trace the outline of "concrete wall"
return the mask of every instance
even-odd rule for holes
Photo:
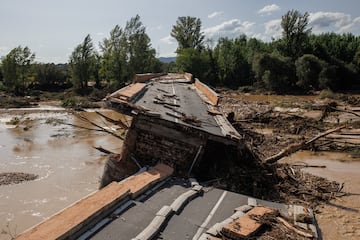
[[[180,173],[186,173],[189,169],[199,149],[200,145],[204,145],[206,142],[207,136],[192,129],[187,132],[184,126],[163,120],[159,119],[155,119],[138,117],[133,120],[132,126],[128,133],[133,138],[135,143],[129,151],[136,154],[136,158],[144,162],[148,165],[153,165],[158,161],[163,162],[175,168],[176,172]]]
[[[165,73],[148,73],[144,74],[136,74],[133,80],[133,83],[143,83],[153,78],[159,77],[161,76],[168,75]]]
[[[207,97],[210,103],[214,105],[217,105],[219,100],[218,94],[213,91],[213,90],[203,83],[197,79],[195,79],[195,83],[194,83],[196,88]]]
[[[184,75],[185,79],[191,81],[189,80],[193,81],[194,79],[193,80],[193,75],[190,73],[185,73]]]

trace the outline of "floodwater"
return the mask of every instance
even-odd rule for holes
[[[329,240],[346,239],[353,240],[360,239],[360,158],[353,158],[347,154],[341,153],[320,152],[315,153],[308,151],[300,151],[281,161],[289,163],[305,163],[309,165],[326,166],[325,168],[304,168],[304,171],[342,183],[344,183],[344,191],[349,195],[333,200],[318,210],[320,211],[316,216],[322,233],[323,239]]]
[[[8,239],[37,224],[52,215],[98,189],[100,179],[106,156],[92,147],[99,146],[114,152],[121,152],[122,140],[100,131],[91,131],[58,123],[54,119],[81,126],[92,127],[71,114],[61,110],[47,109],[47,111],[35,111],[31,113],[23,113],[27,109],[0,112],[0,172],[22,172],[36,174],[40,177],[35,180],[13,185],[0,185],[0,240]],[[104,121],[96,113],[83,113],[86,117],[109,129],[116,129]],[[14,116],[21,120],[17,126],[7,124]],[[120,115],[109,111],[102,111],[106,115],[115,119]]]

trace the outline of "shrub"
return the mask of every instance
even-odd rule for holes
[[[331,90],[329,89],[326,89],[322,90],[319,94],[319,98],[322,99],[327,99],[325,98],[331,99],[335,99],[337,98],[336,94]]]

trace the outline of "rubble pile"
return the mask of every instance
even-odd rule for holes
[[[301,168],[306,166],[294,166],[278,163],[266,164],[264,160],[280,152],[290,146],[305,142],[326,131],[343,125],[345,127],[336,133],[330,134],[313,142],[302,149],[316,151],[336,151],[347,152],[355,157],[358,155],[358,139],[360,120],[356,106],[348,105],[342,101],[334,102],[333,100],[321,102],[307,99],[295,102],[291,104],[282,102],[287,107],[278,107],[274,101],[265,100],[253,101],[248,101],[233,94],[227,94],[222,97],[220,103],[226,113],[235,115],[233,125],[243,138],[252,153],[241,157],[242,164],[237,165],[217,175],[217,186],[250,195],[258,198],[295,204],[304,204],[315,209],[318,205],[336,197],[344,195],[341,184],[303,172]]]

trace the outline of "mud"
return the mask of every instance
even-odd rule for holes
[[[304,150],[282,159],[279,163],[274,165],[283,176],[285,181],[280,180],[278,188],[273,189],[279,193],[278,200],[286,202],[296,202],[303,205],[310,205],[318,212],[317,216],[321,231],[324,239],[359,239],[359,209],[359,185],[359,139],[360,123],[358,103],[359,96],[345,95],[338,99],[320,99],[315,96],[280,96],[237,94],[232,92],[228,92],[223,95],[221,103],[224,107],[226,113],[235,112],[235,118],[234,125],[243,137],[256,156],[260,159],[264,159],[277,153],[291,144],[297,143],[308,140],[325,131],[343,125],[347,126],[343,130],[320,139]],[[268,238],[273,240],[274,234]],[[329,111],[329,106],[334,108]],[[346,112],[340,110],[351,110]],[[304,189],[308,190],[302,193]]]
[[[101,146],[114,152],[121,152],[121,141],[114,137],[100,131],[92,131],[59,123],[62,122],[70,123],[76,125],[89,127],[89,125],[76,118],[70,113],[57,107],[45,105],[45,107],[38,109],[21,109],[0,111],[0,148],[1,152],[0,165],[0,178],[10,185],[0,185],[0,240],[6,240],[32,226],[98,189],[105,161],[107,156],[92,147]],[[105,125],[102,119],[93,112],[88,113],[84,113],[90,119],[110,129],[116,129],[116,126],[109,124]],[[122,117],[113,112],[104,111],[105,114],[114,118]]]
[[[7,173],[0,173],[0,186],[3,185],[17,184],[25,181],[29,181],[34,180],[38,178],[38,175],[25,173],[19,172],[11,172]]]
[[[318,152],[302,151],[282,160],[284,162],[291,164],[299,164],[319,166],[326,166],[322,168],[304,168],[303,171],[345,184],[343,191],[347,194],[340,198],[336,198],[321,206],[318,207],[317,220],[322,231],[323,239],[335,240],[336,239],[360,239],[360,190],[360,158],[354,158],[349,155],[344,153],[324,152]]]

